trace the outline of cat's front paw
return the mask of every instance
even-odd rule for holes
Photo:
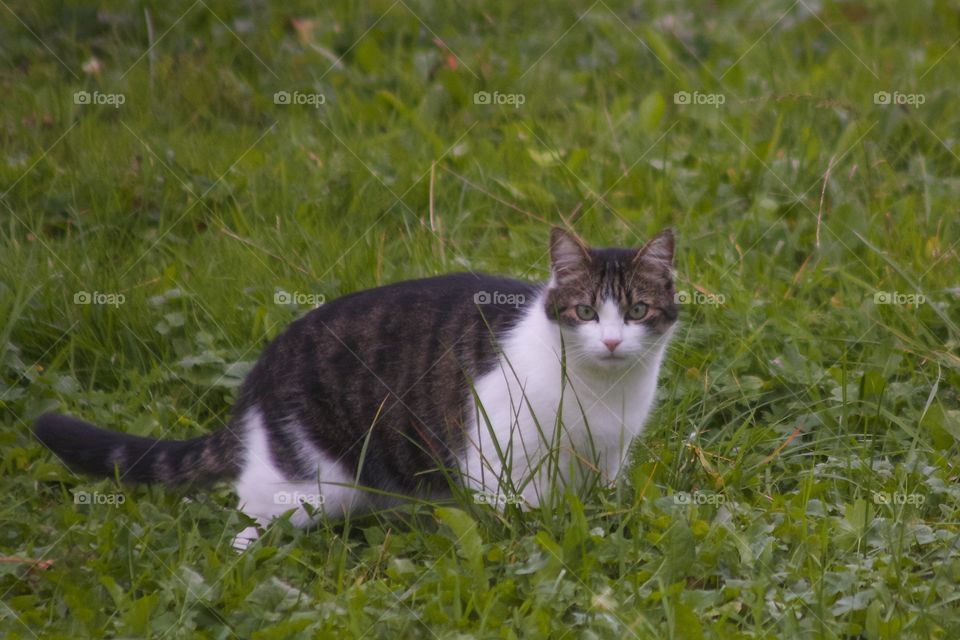
[[[241,553],[245,551],[249,546],[259,538],[260,534],[259,529],[255,526],[249,526],[238,534],[234,539],[232,545],[236,552]]]

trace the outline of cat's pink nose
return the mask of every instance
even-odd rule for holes
[[[610,352],[613,353],[617,347],[623,340],[617,339],[604,339],[602,342],[606,345]]]

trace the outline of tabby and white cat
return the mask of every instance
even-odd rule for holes
[[[293,508],[292,521],[301,527],[312,523],[311,511],[333,519],[389,504],[384,495],[438,496],[449,492],[451,477],[495,504],[513,500],[536,507],[558,483],[577,482],[590,475],[612,481],[624,461],[630,441],[641,432],[653,401],[658,372],[677,317],[671,271],[674,243],[671,230],[661,232],[640,249],[590,249],[571,233],[555,228],[550,237],[551,279],[545,286],[478,274],[456,274],[398,283],[345,296],[305,314],[269,345],[244,383],[228,427],[209,435],[186,441],[157,440],[107,431],[68,416],[44,414],[34,427],[37,438],[76,471],[145,483],[182,484],[234,479],[240,509],[262,526]],[[234,545],[242,549],[259,534],[256,526],[239,533]]]

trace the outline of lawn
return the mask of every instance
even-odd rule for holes
[[[960,267],[960,99],[960,14],[948,3],[790,1],[514,3],[375,0],[363,3],[171,2],[88,3],[7,1],[0,6],[0,492],[0,635],[9,638],[147,637],[152,638],[960,638]],[[29,425],[43,411],[60,409],[114,430],[182,439],[215,430],[225,421],[243,375],[272,337],[314,305],[349,292],[410,278],[468,270],[542,281],[548,274],[547,237],[551,224],[569,224],[594,245],[636,246],[664,226],[675,228],[682,318],[662,373],[658,404],[622,482],[552,509],[501,512],[465,497],[446,505],[422,504],[305,532],[279,520],[254,548],[237,555],[230,541],[247,524],[228,486],[202,493],[123,485],[73,475],[32,438]]]

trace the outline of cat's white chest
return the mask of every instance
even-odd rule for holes
[[[549,491],[583,473],[597,473],[603,482],[611,481],[619,470],[631,442],[641,431],[652,406],[663,346],[652,349],[648,357],[621,368],[602,371],[577,366],[575,354],[565,353],[566,367],[562,364],[560,329],[534,313],[522,322],[503,342],[503,354],[496,368],[473,382],[474,403],[467,417],[467,448],[460,462],[467,485],[490,499],[523,501],[536,506]]]

